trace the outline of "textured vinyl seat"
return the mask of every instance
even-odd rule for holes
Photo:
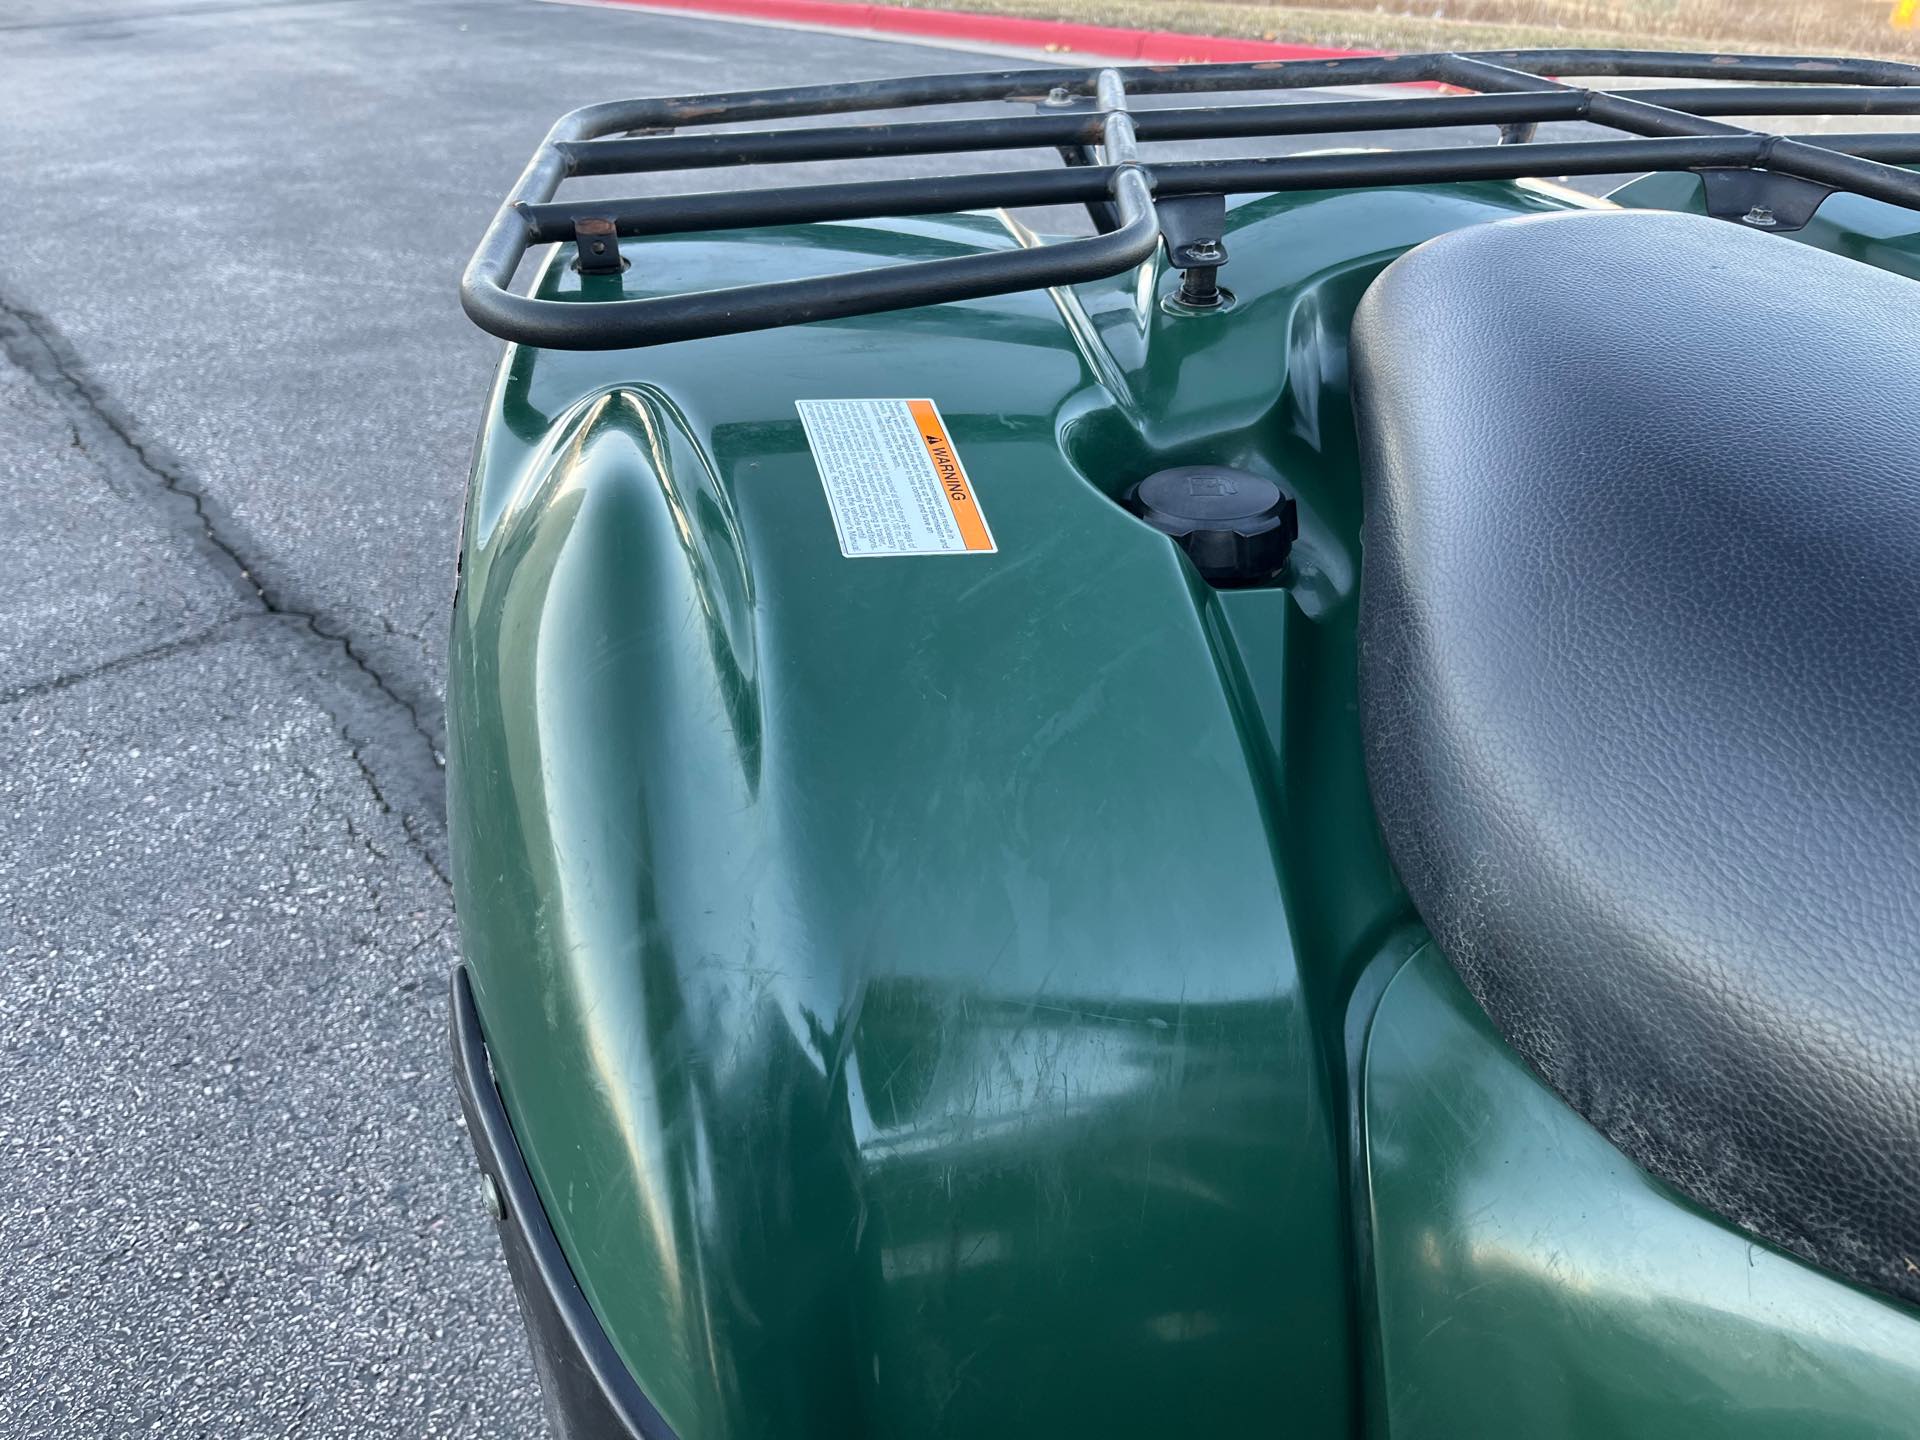
[[[1352,336],[1366,504],[1360,682],[1370,787],[1394,863],[1440,945],[1505,1037],[1555,1090],[1638,1163],[1707,1209],[1834,1273],[1920,1303],[1920,285],[1796,243],[1697,216],[1600,211],[1482,225],[1425,243],[1390,266],[1362,300]]]

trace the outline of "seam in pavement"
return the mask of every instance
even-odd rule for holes
[[[259,620],[258,614],[227,618],[198,632],[114,656],[80,670],[67,672],[0,691],[0,707],[62,691],[85,682],[154,661],[189,652],[228,637],[241,626]]]
[[[417,710],[356,647],[350,634],[327,629],[316,614],[288,603],[265,582],[238,544],[222,531],[203,493],[177,469],[156,458],[87,372],[83,362],[46,318],[0,293],[0,351],[56,402],[96,461],[132,474],[149,493],[160,491],[191,509],[191,525],[212,563],[259,612],[297,624],[372,685],[386,708],[402,717],[418,763],[433,773],[444,763],[434,737]],[[356,764],[383,810],[398,816],[410,845],[444,884],[448,879],[430,844],[417,832],[415,817],[392,804],[346,720],[329,709]],[[190,649],[217,636],[220,625],[206,632],[111,660],[85,671],[24,687],[0,698],[12,699],[62,688],[98,674]]]

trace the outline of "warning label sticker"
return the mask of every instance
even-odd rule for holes
[[[849,557],[990,553],[997,549],[971,484],[934,403],[926,399],[849,399],[845,400],[803,400],[796,403],[833,518],[842,554]]]

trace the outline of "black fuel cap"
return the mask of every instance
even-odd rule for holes
[[[1215,585],[1252,585],[1272,578],[1283,568],[1298,530],[1296,504],[1275,483],[1251,472],[1229,467],[1200,465],[1171,468],[1151,474],[1136,487],[1132,506],[1147,523],[1173,538],[1184,549],[1204,579]]]

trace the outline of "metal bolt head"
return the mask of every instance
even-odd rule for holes
[[[1759,227],[1772,227],[1778,223],[1773,211],[1769,208],[1764,206],[1754,206],[1742,217],[1744,222]]]
[[[1047,106],[1058,107],[1071,106],[1074,102],[1074,95],[1065,87],[1054,87],[1048,92],[1044,102]]]
[[[484,1208],[491,1219],[497,1223],[504,1220],[506,1213],[505,1201],[492,1175],[483,1174],[481,1180],[481,1193]]]
[[[1201,264],[1209,264],[1223,259],[1225,252],[1218,242],[1211,240],[1198,240],[1185,248],[1185,257],[1191,261]]]

